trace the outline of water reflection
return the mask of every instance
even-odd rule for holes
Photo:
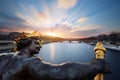
[[[58,63],[58,64],[61,63],[68,61],[76,61],[85,62],[89,61],[94,58],[94,55],[93,46],[87,45],[89,44],[81,43],[69,43],[65,42],[67,43],[63,42],[65,43],[52,43],[43,45],[40,51],[40,52],[39,56],[43,58],[44,60],[48,62],[55,63],[55,64]]]
[[[50,44],[50,49],[51,51],[50,55],[52,62],[54,60],[55,50],[54,44]]]
[[[62,63],[67,61],[71,62],[70,61],[74,62],[75,61],[84,62],[88,62],[90,61],[95,57],[94,52],[93,50],[94,46],[89,45],[85,43],[79,43],[71,42],[73,43],[64,42],[62,43],[52,43],[43,45],[40,51],[40,54],[38,54],[42,59],[48,62],[57,64]],[[116,80],[120,79],[119,73],[120,63],[119,64],[120,56],[120,52],[109,50],[107,50],[105,58],[106,61],[110,63],[110,67],[111,67],[112,74],[106,75],[105,76],[105,80]]]

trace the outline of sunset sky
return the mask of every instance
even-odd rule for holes
[[[54,36],[62,37],[66,38],[75,37],[84,37],[95,36],[104,33],[108,33],[112,31],[120,31],[120,0],[0,0],[0,33],[17,32],[30,32],[37,31],[41,32],[44,35],[54,34]]]

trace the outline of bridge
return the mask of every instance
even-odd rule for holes
[[[11,50],[15,47],[14,42],[14,41],[5,40],[3,41],[4,40],[0,41],[0,53],[5,52],[10,52],[10,50]]]
[[[100,43],[97,43],[94,49],[94,50],[96,57],[96,58],[103,59],[105,54],[106,50],[103,46],[103,44],[99,42]],[[98,73],[94,79],[95,80],[103,80],[104,79],[104,75],[100,73],[99,74]],[[14,41],[0,41],[0,44],[9,44],[9,45],[12,44],[13,46]],[[1,46],[2,45],[0,45],[0,46]],[[1,48],[0,47],[0,49],[1,49]]]
[[[3,41],[4,40],[0,41],[0,44],[13,44],[15,42],[13,41],[5,40]]]

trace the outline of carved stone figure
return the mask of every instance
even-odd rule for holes
[[[108,69],[108,65],[104,62],[106,61],[102,59],[94,59],[90,62],[89,63],[71,62],[59,64],[54,64],[48,63],[44,61],[39,57],[34,57],[33,55],[39,52],[40,48],[41,48],[39,40],[35,38],[29,38],[25,39],[21,39],[17,41],[17,49],[19,52],[15,54],[5,53],[7,54],[0,54],[0,76],[1,76],[0,80],[93,80],[96,74],[101,73],[108,73],[111,71]]]

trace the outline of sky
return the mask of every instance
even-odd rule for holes
[[[49,35],[66,38],[79,38],[77,37],[81,38],[85,37],[96,36],[100,34],[107,34],[113,31],[115,31],[119,32],[120,30],[120,0],[0,0],[0,33],[19,32],[29,32],[37,31],[44,35]]]

